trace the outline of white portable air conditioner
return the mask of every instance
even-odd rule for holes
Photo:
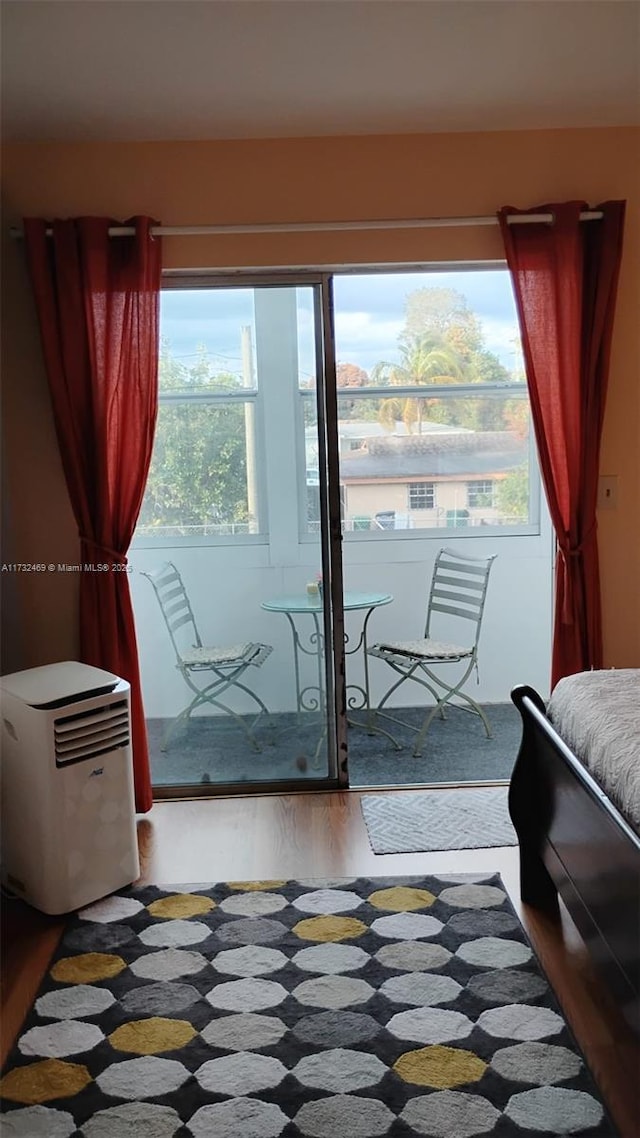
[[[82,907],[134,881],[139,875],[130,733],[129,684],[111,673],[77,662],[62,662],[4,676],[0,680],[2,724],[2,881],[7,889],[46,914],[62,914]]]

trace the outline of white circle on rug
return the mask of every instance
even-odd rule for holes
[[[360,970],[372,957],[360,947],[333,943],[324,943],[302,949],[293,956],[292,961],[301,971],[314,972],[329,975],[335,975]]]
[[[289,1072],[281,1061],[273,1057],[244,1051],[207,1061],[194,1073],[194,1077],[205,1091],[237,1097],[273,1088],[279,1085]]]
[[[2,1132],[3,1138],[68,1138],[77,1131],[74,1119],[68,1112],[37,1105],[8,1112],[2,1115]]]
[[[435,1138],[472,1138],[476,1135],[485,1134],[493,1130],[500,1116],[500,1112],[487,1100],[482,1096],[447,1090],[433,1093],[427,1096],[417,1096],[407,1103],[400,1116],[401,1120],[414,1129],[417,1133]]]
[[[295,882],[299,886],[315,890],[322,889],[330,889],[352,885],[359,879],[356,878],[314,878],[310,879],[300,879]]]
[[[476,909],[488,908],[500,905],[507,899],[504,891],[494,886],[473,884],[466,884],[445,889],[439,895],[439,900],[453,907]]]
[[[365,1052],[339,1048],[304,1056],[293,1069],[291,1073],[305,1086],[337,1093],[344,1094],[379,1083],[388,1071],[387,1066],[375,1056]]]
[[[311,980],[304,981],[292,990],[291,994],[299,1003],[310,1006],[331,1009],[339,1009],[358,1004],[365,1004],[375,993],[373,987],[365,981],[354,977],[337,975],[339,976],[321,976]]]
[[[158,891],[162,894],[174,895],[178,888],[181,894],[192,893],[201,893],[209,897],[212,886],[208,883],[180,883],[164,883],[157,886]],[[154,899],[157,900],[163,899],[162,896]]]
[[[309,1138],[334,1138],[337,1133],[349,1138],[376,1138],[386,1135],[396,1116],[381,1102],[352,1095],[339,1095],[328,1098],[306,1102],[297,1113],[293,1120],[303,1134]]]
[[[115,1003],[115,997],[109,989],[99,987],[95,985],[86,985],[80,984],[64,989],[55,990],[45,994],[36,1001],[35,1009],[41,1017],[63,1020],[78,1019],[98,1015]]]
[[[286,999],[288,994],[285,988],[279,983],[259,978],[248,978],[240,980],[223,983],[213,988],[205,997],[213,1007],[231,1011],[257,1011],[276,1006],[280,1004]]]
[[[262,916],[280,911],[290,903],[286,898],[278,894],[256,891],[257,892],[242,893],[230,896],[220,903],[220,909],[229,914],[245,916]]]
[[[170,948],[156,952],[143,955],[129,965],[131,972],[141,978],[159,981],[169,981],[200,972],[208,963],[205,957],[197,952]]]
[[[20,1051],[23,1055],[53,1058],[62,1058],[91,1050],[104,1040],[104,1034],[96,1025],[77,1020],[63,1020],[45,1026],[35,1027],[26,1032],[20,1039],[18,1045]]]
[[[556,1135],[570,1134],[579,1131],[587,1131],[600,1123],[604,1113],[602,1106],[590,1095],[584,1092],[555,1087],[542,1087],[519,1093],[511,1097],[503,1113],[524,1130],[547,1131]]]
[[[442,922],[435,917],[408,912],[403,912],[378,918],[372,923],[371,928],[377,935],[389,939],[416,940],[436,936],[443,928]]]
[[[527,1042],[504,1048],[494,1053],[490,1065],[502,1078],[533,1085],[545,1085],[558,1083],[578,1075],[583,1065],[579,1056],[566,1048],[552,1044],[536,1042]]]
[[[190,1073],[181,1062],[152,1056],[143,1057],[114,1063],[96,1077],[96,1082],[104,1094],[132,1101],[156,1097],[174,1092],[190,1077]]]
[[[302,912],[323,915],[328,915],[356,910],[364,903],[363,898],[354,892],[335,889],[321,889],[303,895],[292,901],[293,907]]]
[[[144,907],[140,901],[115,895],[103,899],[81,910],[77,914],[78,918],[82,920],[104,923],[126,919],[141,911]]]
[[[425,1044],[442,1043],[468,1037],[475,1026],[466,1015],[454,1011],[430,1008],[417,1008],[395,1014],[386,1025],[386,1030],[397,1038]]]
[[[246,977],[268,974],[280,970],[288,964],[288,957],[279,950],[260,945],[249,945],[238,948],[220,951],[211,960],[212,967],[220,973]]]
[[[493,969],[508,967],[521,964],[531,959],[532,951],[527,945],[520,942],[497,937],[487,936],[463,943],[456,951],[456,955],[466,962],[479,967],[485,967]]]
[[[290,1120],[276,1104],[253,1099],[236,1098],[231,1101],[205,1106],[196,1111],[186,1125],[194,1138],[239,1138],[243,1136],[250,1138],[278,1138]]]
[[[383,967],[413,972],[437,970],[445,966],[452,956],[451,952],[440,944],[433,944],[416,941],[404,941],[399,943],[384,945],[376,952],[375,958]]]
[[[147,946],[168,947],[178,948],[201,942],[211,935],[212,931],[208,926],[201,922],[192,920],[174,919],[152,924],[139,933],[139,940]]]
[[[479,1016],[477,1023],[485,1032],[494,1037],[522,1040],[539,1040],[559,1033],[565,1027],[561,1017],[550,1009],[521,1004],[511,1004],[500,1007],[488,1009]]]
[[[426,973],[409,973],[401,976],[391,977],[382,984],[380,991],[386,998],[396,1003],[425,1007],[454,1001],[462,990],[462,986],[451,977]]]
[[[172,1138],[183,1125],[178,1113],[170,1107],[142,1102],[120,1104],[98,1112],[81,1125],[82,1138],[133,1138]]]
[[[483,884],[488,882],[492,875],[486,873],[482,874],[434,874],[435,879],[446,885],[459,884],[465,885],[468,884]]]
[[[211,1046],[226,1050],[241,1051],[257,1050],[261,1048],[277,1044],[287,1032],[288,1028],[278,1017],[261,1015],[248,1012],[214,1019],[201,1031],[202,1038]]]

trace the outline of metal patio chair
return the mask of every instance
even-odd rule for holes
[[[243,729],[250,743],[259,752],[261,748],[253,732],[260,716],[269,713],[262,699],[241,680],[248,668],[261,666],[273,650],[271,646],[259,643],[245,643],[231,646],[211,647],[203,645],[180,573],[172,562],[166,562],[157,571],[141,573],[152,583],[176,656],[176,666],[194,695],[190,704],[178,715],[165,734],[161,749],[165,750],[171,736],[179,724],[188,720],[195,709],[207,703],[232,717]],[[248,725],[242,716],[222,701],[220,697],[231,689],[238,689],[251,698],[260,708],[253,722]],[[194,678],[212,674],[212,679],[203,687],[199,687]]]
[[[490,725],[484,710],[463,688],[475,667],[477,673],[478,646],[490,572],[495,556],[476,558],[460,554],[449,548],[442,548],[436,557],[428,603],[424,636],[419,640],[380,642],[369,649],[368,654],[379,658],[389,665],[400,677],[387,691],[374,712],[418,733],[412,755],[420,757],[427,731],[436,714],[445,719],[445,706],[449,703],[479,715],[488,737],[492,737]],[[418,683],[434,697],[435,706],[429,708],[420,727],[412,725],[383,709],[389,699],[407,679]],[[433,614],[443,614],[455,619],[458,629],[464,623],[472,627],[464,645],[436,640],[433,636]],[[438,674],[442,665],[463,664],[464,670],[459,679],[451,683]]]

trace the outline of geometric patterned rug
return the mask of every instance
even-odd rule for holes
[[[72,917],[2,1078],[3,1138],[368,1138],[428,1135],[438,1138],[579,1136],[593,1138],[616,1135],[498,877],[439,876],[244,882],[126,890],[97,903]]]
[[[439,789],[411,793],[407,792],[397,796],[379,795],[364,795],[360,801],[371,847],[376,854],[498,847],[517,844],[517,837],[508,812],[508,786],[491,786],[460,789]]]

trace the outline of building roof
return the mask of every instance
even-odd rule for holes
[[[529,441],[509,432],[471,432],[466,434],[394,436],[369,440],[366,450],[347,455],[340,460],[341,481],[385,481],[391,479],[413,480],[467,476],[471,478],[506,473],[517,468],[528,458]]]

